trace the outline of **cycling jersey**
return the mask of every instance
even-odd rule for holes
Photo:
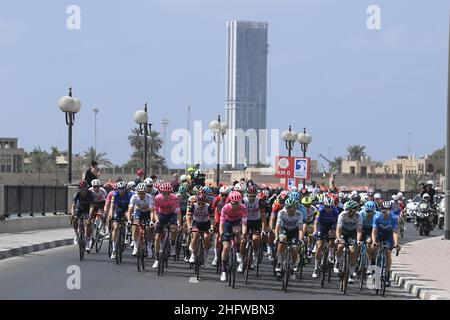
[[[259,198],[255,198],[255,199],[252,203],[246,196],[243,200],[244,204],[247,208],[248,216],[248,220],[254,221],[256,220],[260,220],[261,218],[261,211],[260,205]]]
[[[179,200],[180,209],[182,214],[186,214],[187,208],[188,208],[189,200],[189,196],[187,193],[183,195],[181,194],[177,194],[177,196]]]
[[[303,226],[303,222],[304,218],[302,213],[300,211],[296,210],[294,215],[290,216],[288,213],[286,208],[284,208],[278,212],[277,223],[277,225],[281,225],[282,229],[288,230],[301,229]]]
[[[211,207],[207,202],[202,208],[196,203],[195,203],[190,206],[189,206],[188,210],[192,215],[194,221],[201,223],[209,222],[211,216],[213,212]]]
[[[97,188],[98,192],[95,192],[95,188],[93,187],[92,187],[88,190],[91,191],[94,195],[94,203],[98,203],[103,202],[106,200],[107,195],[106,191],[103,187]]]
[[[112,198],[114,194],[114,193],[117,191],[113,190],[109,192],[106,199],[106,203],[111,203]]]
[[[350,217],[347,211],[344,211],[339,215],[337,225],[338,228],[342,228],[343,233],[348,234],[352,234],[358,231],[362,231],[363,222],[362,217],[357,213],[356,212]]]
[[[74,196],[73,201],[75,205],[76,209],[76,211],[83,211],[81,212],[89,211],[90,206],[94,201],[94,196],[92,192],[91,191],[87,191],[87,193],[83,196],[79,190]]]
[[[226,221],[230,221],[232,222],[236,221],[241,220],[243,224],[247,224],[247,209],[245,205],[240,203],[238,209],[233,209],[232,204],[228,202],[222,209],[221,213],[220,222],[223,223]]]
[[[300,205],[298,209],[302,214],[304,219],[303,222],[308,225],[314,223],[314,221],[318,213],[318,211],[316,207],[314,206],[312,206],[308,208],[303,205]]]
[[[135,214],[138,210],[142,212],[146,212],[150,211],[151,208],[153,208],[153,199],[151,195],[149,194],[145,194],[145,197],[142,201],[137,194],[136,194],[131,197],[129,205],[129,208],[133,208]]]
[[[114,203],[116,211],[117,210],[123,211],[127,210],[128,206],[133,195],[131,192],[126,192],[122,195],[121,196],[120,191],[116,191],[113,195],[111,200],[113,204]]]
[[[226,200],[222,195],[221,197],[220,195],[216,197],[212,204],[212,207],[215,213],[215,223],[219,223],[220,219],[221,210],[222,210],[226,203],[227,198]]]
[[[331,229],[335,229],[337,224],[337,222],[339,215],[339,210],[335,207],[334,206],[332,210],[329,214],[325,209],[325,208],[320,209],[317,215],[316,219],[318,223],[318,231],[323,234],[327,234]]]
[[[377,234],[380,236],[387,236],[391,235],[393,231],[398,229],[398,219],[394,214],[390,213],[387,219],[385,219],[383,214],[379,212],[374,216],[372,228],[377,229]]]
[[[364,209],[359,212],[359,214],[363,220],[363,230],[366,236],[371,235],[373,222],[374,216],[378,213],[377,211],[373,212],[371,217],[369,219],[368,212]]]
[[[176,212],[180,212],[180,208],[179,201],[178,197],[174,194],[170,194],[168,199],[164,199],[163,195],[159,193],[154,199],[154,205],[158,214],[164,215],[168,215],[173,213]]]

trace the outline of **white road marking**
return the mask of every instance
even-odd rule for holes
[[[188,282],[191,283],[199,283],[199,280],[198,282],[197,277],[190,277]]]

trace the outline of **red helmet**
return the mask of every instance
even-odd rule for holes
[[[236,191],[233,191],[229,196],[229,200],[232,202],[240,202],[242,200],[242,196],[240,192]]]
[[[84,189],[88,187],[88,185],[86,181],[85,180],[81,180],[78,185],[79,189]]]
[[[173,192],[173,188],[170,183],[166,182],[167,183],[162,183],[159,187],[159,191],[162,192]]]
[[[198,203],[205,203],[206,201],[206,194],[204,193],[198,193],[196,197],[197,204]]]
[[[136,174],[139,176],[144,175],[144,171],[142,169],[138,169],[140,170],[137,170]]]
[[[265,200],[267,198],[266,194],[262,191],[258,193],[257,197],[262,200]]]

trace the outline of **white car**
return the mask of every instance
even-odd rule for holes
[[[415,220],[415,212],[418,204],[421,199],[421,195],[419,194],[412,199],[410,199],[407,201],[406,208],[406,218],[407,222],[408,222],[413,219]]]

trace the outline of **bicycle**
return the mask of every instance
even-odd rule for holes
[[[149,223],[140,221],[138,224],[134,223],[132,224],[138,226],[139,237],[138,238],[138,243],[134,245],[138,245],[137,260],[137,266],[138,272],[140,272],[142,268],[143,272],[145,269],[146,261],[145,257],[146,258],[148,254],[147,249],[148,241],[147,236],[147,232],[146,228],[149,224]]]
[[[96,217],[93,224],[93,233],[92,237],[95,243],[95,250],[97,254],[101,249],[104,239],[104,235],[101,235],[101,231],[103,228],[103,214],[97,212],[95,213]]]
[[[296,277],[294,276],[293,265],[293,261],[291,264],[291,250],[293,247],[297,247],[299,245],[298,241],[293,241],[292,239],[287,242],[284,242],[280,241],[279,244],[283,244],[287,246],[286,249],[285,253],[283,255],[281,270],[280,272],[282,280],[282,290],[287,293],[287,286],[288,288],[289,279],[292,277]]]
[[[364,285],[364,281],[366,281],[367,275],[367,271],[369,263],[368,252],[367,254],[368,248],[368,242],[365,240],[362,244],[360,252],[358,256],[357,268],[356,268],[359,280],[360,280],[359,287],[360,291],[362,291]]]
[[[299,274],[299,278],[302,279],[303,269],[306,265],[308,260],[307,257],[307,245],[304,244],[300,246],[299,253],[299,259],[298,266]]]
[[[350,246],[354,246],[356,241],[352,239],[348,239],[352,241],[345,241],[344,253],[344,257],[343,262],[341,266],[339,274],[340,282],[340,291],[345,295],[347,292],[348,282],[350,270],[349,266],[350,262]],[[341,236],[341,239],[343,239],[343,236]]]
[[[170,236],[173,231],[170,224],[166,224],[162,229],[166,229],[165,236],[163,240],[161,254],[160,258],[160,262],[158,265],[158,276],[162,275],[164,272],[164,268],[168,268],[168,261],[170,256],[171,244],[171,238]]]
[[[402,239],[404,238],[405,226],[405,219],[402,213],[400,216],[399,227],[401,240]]]
[[[194,271],[198,281],[199,279],[200,268],[204,263],[204,255],[205,251],[204,246],[204,232],[199,231],[196,227],[189,231],[192,233],[199,233],[200,235],[199,239],[198,240],[197,251],[195,261],[193,264],[194,268]]]
[[[116,257],[116,264],[118,264],[122,263],[123,253],[123,252],[126,248],[125,239],[125,233],[124,220],[122,217],[122,220],[119,225],[119,234],[117,239],[116,250],[117,250]]]
[[[246,253],[244,269],[245,270],[244,283],[247,284],[248,282],[248,278],[249,272],[251,265],[253,262],[253,235],[251,231],[250,230],[247,234]]]
[[[229,266],[227,272],[228,274],[229,286],[232,286],[233,290],[235,288],[235,284],[237,267],[237,259],[236,254],[237,256],[237,251],[236,247],[237,245],[234,240],[234,237],[231,241],[231,247],[229,251],[229,260],[228,258]]]
[[[78,219],[79,223],[78,228],[78,241],[79,253],[80,261],[83,261],[84,259],[86,243],[85,232],[85,227],[84,222],[85,214],[82,213]]]
[[[380,268],[381,268],[380,279],[380,288],[376,288],[376,296],[381,290],[381,296],[385,297],[386,283],[389,279],[388,280],[387,267],[387,258],[386,253],[388,249],[390,246],[388,242],[387,241],[383,241],[382,240],[381,245],[378,246],[380,249],[377,255],[376,261],[376,265]],[[396,256],[398,256],[399,252],[398,248],[396,251]]]
[[[337,238],[333,237],[329,237],[327,236],[323,238],[324,245],[323,246],[320,264],[319,270],[321,277],[321,287],[324,287],[325,281],[326,277],[329,284],[331,281],[331,277],[332,271],[334,264],[329,258],[329,241],[333,241]]]

